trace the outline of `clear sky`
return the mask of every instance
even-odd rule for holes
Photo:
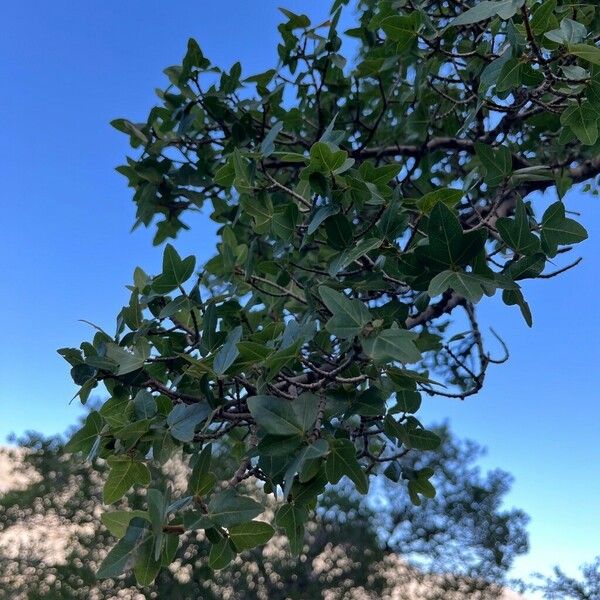
[[[125,288],[136,265],[158,273],[162,249],[152,248],[150,231],[129,232],[135,211],[124,179],[113,170],[129,151],[126,139],[107,124],[116,116],[143,120],[154,101],[154,89],[165,84],[162,68],[181,61],[188,37],[195,37],[211,60],[225,67],[240,59],[247,75],[272,67],[276,59],[278,4],[324,18],[328,2],[281,0],[211,2],[195,0],[107,0],[100,2],[22,0],[5,4],[0,50],[0,78],[4,90],[0,98],[1,165],[0,312],[3,318],[0,349],[0,437],[33,429],[51,433],[65,430],[81,413],[81,408],[68,402],[75,392],[66,365],[56,353],[57,347],[78,345],[91,331],[77,319],[87,318],[112,331],[115,316],[128,296]],[[422,413],[427,421],[449,418],[454,430],[489,447],[484,467],[501,467],[516,476],[509,502],[531,514],[531,553],[517,564],[516,575],[561,564],[569,571],[600,552],[600,511],[599,389],[600,215],[597,198],[571,193],[566,207],[580,211],[591,238],[576,250],[585,259],[577,269],[553,280],[535,282],[524,289],[534,315],[534,330],[527,329],[516,308],[504,307],[499,300],[483,300],[481,320],[501,333],[511,349],[511,361],[492,370],[483,393],[463,402],[429,398]],[[194,252],[201,261],[210,257],[214,247],[214,230],[206,216],[197,216],[194,228],[176,243],[181,251]]]

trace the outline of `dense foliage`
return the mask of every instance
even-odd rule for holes
[[[394,0],[359,2],[355,25],[345,32],[359,48],[348,63],[338,28],[347,1],[335,0],[328,23],[313,25],[307,17],[283,11],[278,67],[259,74],[243,74],[239,63],[224,71],[211,64],[193,39],[181,64],[165,70],[169,83],[144,123],[116,120],[114,126],[128,135],[137,153],[118,169],[133,187],[138,224],[156,227],[156,245],[177,235],[190,211],[206,210],[220,228],[215,257],[197,269],[194,256],[181,257],[170,243],[165,246],[162,272],[152,276],[136,268],[129,303],[118,315],[115,336],[100,331],[79,349],[62,349],[84,402],[100,382],[111,396],[71,441],[70,449],[106,459],[111,470],[104,489],[105,504],[117,502],[135,486],[147,487],[148,513],[132,513],[129,529],[99,570],[102,577],[113,577],[134,565],[139,583],[149,583],[172,557],[174,535],[203,529],[212,546],[207,564],[216,570],[225,566],[242,550],[267,542],[276,527],[288,533],[291,553],[298,554],[305,524],[327,486],[347,476],[361,494],[368,492],[371,476],[381,471],[417,504],[435,495],[431,469],[406,460],[406,455],[435,450],[440,440],[416,418],[423,394],[465,398],[481,389],[489,365],[504,360],[488,353],[474,307],[485,296],[500,294],[505,304],[517,306],[530,326],[533,318],[520,287],[521,280],[553,277],[577,263],[561,263],[563,253],[587,237],[584,228],[567,214],[563,199],[572,186],[585,181],[595,194],[594,179],[600,171],[598,120],[600,113],[600,15],[596,3],[567,0]],[[173,499],[151,469],[181,451],[192,459],[187,495]],[[211,466],[211,441],[227,438],[238,464],[220,480]],[[273,519],[256,520],[266,507],[237,489],[244,480],[254,481],[279,504]],[[554,198],[542,215],[534,205],[545,190]],[[449,313],[463,315],[453,329],[448,324]]]
[[[171,567],[158,575],[153,585],[144,590],[146,598],[196,598],[281,599],[409,598],[459,600],[473,599],[490,600],[498,596],[514,558],[527,550],[526,517],[520,510],[502,508],[511,482],[510,475],[498,470],[482,475],[476,463],[481,451],[473,442],[461,442],[441,429],[441,451],[419,458],[421,465],[435,468],[436,497],[415,508],[405,494],[398,495],[394,482],[379,482],[376,490],[365,499],[348,484],[329,488],[321,500],[319,509],[309,521],[299,561],[289,556],[284,535],[276,535],[267,546],[248,551],[214,577],[205,561],[211,545],[201,531],[183,535]],[[64,454],[62,438],[32,435],[20,441],[25,450],[13,464],[15,471],[28,473],[27,484],[0,496],[0,600],[80,600],[139,597],[133,577],[98,581],[93,572],[126,525],[107,512],[100,521],[102,486],[108,470],[106,464],[89,465]],[[180,462],[171,460],[165,473],[176,490],[185,482],[185,470]],[[218,451],[218,476],[233,466],[225,447]],[[20,536],[20,544],[7,542],[15,527],[30,531],[30,536]],[[128,503],[143,507],[144,494],[132,494]],[[53,544],[47,540],[58,535]]]

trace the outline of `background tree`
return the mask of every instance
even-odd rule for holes
[[[533,319],[520,287],[522,279],[548,279],[575,265],[578,261],[551,266],[587,234],[566,212],[564,194],[576,184],[593,181],[600,170],[598,134],[600,70],[600,15],[596,4],[566,0],[500,0],[491,2],[411,0],[359,2],[354,27],[345,33],[359,43],[356,59],[348,64],[338,28],[345,1],[335,0],[328,23],[313,25],[307,17],[284,10],[278,68],[247,76],[238,62],[226,71],[212,65],[192,39],[182,64],[165,69],[169,82],[145,122],[113,121],[116,128],[128,134],[136,153],[119,169],[134,190],[138,224],[156,227],[155,244],[177,235],[190,211],[206,210],[219,226],[217,252],[197,273],[194,256],[182,258],[171,244],[165,246],[162,272],[152,277],[136,268],[129,303],[118,315],[115,336],[99,330],[92,341],[60,352],[70,363],[82,402],[101,381],[110,394],[109,400],[89,417],[68,448],[106,459],[110,470],[103,494],[105,504],[117,503],[133,486],[148,487],[148,516],[133,517],[125,535],[99,570],[100,577],[114,577],[133,564],[139,583],[150,583],[172,555],[175,535],[202,529],[212,545],[208,563],[214,570],[227,566],[241,549],[267,542],[276,527],[288,534],[292,552],[297,554],[303,527],[327,486],[347,477],[361,494],[367,493],[371,476],[382,471],[405,487],[413,503],[435,496],[431,471],[409,456],[436,449],[440,440],[415,417],[423,394],[465,398],[480,391],[489,365],[503,360],[489,353],[474,308],[483,297],[500,293],[505,304],[517,305],[529,325]],[[155,466],[181,452],[193,458],[186,496],[170,499]],[[238,464],[220,481],[211,470],[209,442],[226,437]],[[248,479],[260,483],[265,497],[258,501],[236,491]],[[279,504],[273,520],[254,521],[275,500]],[[535,205],[545,190],[554,198],[542,215]]]
[[[551,600],[600,600],[600,556],[595,559],[593,563],[587,564],[581,567],[581,576],[579,579],[570,577],[557,565],[554,569],[553,576],[549,577],[545,577],[541,575],[536,576],[543,582],[538,585],[531,586],[531,589],[543,593],[544,598]]]
[[[460,442],[445,429],[440,431],[443,442],[439,453],[431,454],[420,466],[436,468],[434,479],[439,494],[419,507],[413,506],[406,495],[398,495],[395,484],[383,479],[366,499],[349,486],[340,484],[326,491],[317,512],[309,522],[300,561],[289,556],[282,535],[274,539],[265,547],[245,552],[234,564],[214,576],[205,563],[211,545],[204,536],[185,536],[169,572],[163,572],[143,593],[150,598],[323,598],[384,598],[401,592],[401,596],[425,599],[448,598],[497,598],[501,593],[514,558],[527,550],[526,517],[521,510],[502,508],[512,478],[506,473],[498,470],[482,474],[476,464],[482,450],[473,442]],[[64,455],[62,438],[31,435],[19,442],[28,451],[12,464],[15,469],[29,473],[29,484],[0,496],[0,591],[0,598],[65,600],[138,596],[132,577],[97,582],[94,571],[115,539],[98,518],[107,466],[97,463],[95,467]],[[13,526],[35,532],[22,547],[7,546]],[[182,466],[172,462],[168,471],[173,486],[182,485]],[[219,451],[221,469],[227,472],[227,451]],[[124,525],[106,521],[114,532]],[[61,537],[49,545],[47,540],[57,532]],[[130,500],[143,502],[142,495]]]

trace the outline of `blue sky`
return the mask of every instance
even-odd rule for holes
[[[226,67],[241,59],[246,75],[274,65],[279,2],[231,0],[227,2],[110,0],[100,3],[22,1],[5,5],[3,34],[0,38],[0,79],[5,85],[0,101],[0,127],[4,141],[0,148],[3,177],[0,310],[4,320],[0,348],[0,440],[10,432],[34,429],[50,433],[63,430],[82,413],[76,402],[68,403],[76,388],[70,383],[67,366],[56,353],[57,347],[77,345],[91,333],[78,319],[86,318],[112,331],[115,315],[127,298],[126,287],[137,264],[149,272],[159,271],[161,250],[152,247],[150,231],[129,232],[135,211],[123,178],[114,171],[128,151],[126,139],[107,124],[113,117],[144,118],[154,101],[154,88],[164,85],[163,67],[180,62],[189,36],[195,37],[214,62]],[[483,466],[504,468],[516,476],[509,502],[531,514],[531,553],[517,563],[517,574],[546,569],[558,561],[569,571],[599,552],[600,518],[597,511],[600,483],[598,376],[600,216],[595,197],[574,193],[568,197],[567,207],[580,212],[591,238],[576,249],[585,261],[575,270],[553,280],[531,283],[525,290],[534,315],[534,330],[528,330],[515,307],[509,309],[496,300],[486,300],[480,310],[481,320],[501,333],[512,351],[509,363],[492,369],[484,392],[464,402],[435,398],[427,400],[423,413],[427,421],[449,418],[455,432],[479,441],[490,449]],[[201,261],[210,257],[214,246],[214,230],[205,215],[189,220],[195,226],[176,243],[181,252],[194,252]],[[285,7],[325,18],[326,3],[284,0]]]

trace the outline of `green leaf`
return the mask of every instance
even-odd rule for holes
[[[235,174],[233,185],[240,194],[252,194],[254,190],[250,177],[249,164],[246,158],[242,154],[238,148],[235,148],[232,154],[233,165]]]
[[[306,432],[311,430],[319,412],[319,405],[320,401],[318,396],[308,392],[306,392],[297,397],[292,403],[292,408],[298,422],[303,430]]]
[[[339,205],[330,204],[319,207],[313,215],[308,225],[307,230],[307,235],[312,235],[324,221],[335,214],[339,213],[340,209]]]
[[[392,413],[402,412],[407,413],[416,413],[421,405],[421,394],[418,392],[410,390],[400,390],[395,393],[396,403],[390,411]]]
[[[139,518],[133,518],[127,529],[125,536],[112,548],[103,561],[95,575],[100,579],[113,578],[117,577],[132,567],[133,563],[139,552],[142,545],[147,541],[151,534],[145,521]]]
[[[295,413],[291,401],[273,396],[261,395],[249,398],[247,402],[249,410],[257,424],[266,432],[275,435],[281,436],[302,434],[304,430]]]
[[[383,214],[377,226],[378,229],[382,236],[389,241],[393,242],[403,233],[406,228],[408,221],[408,216],[406,212],[402,210],[401,203],[397,200],[393,200]]]
[[[298,221],[299,213],[297,206],[291,203],[283,204],[275,208],[271,224],[273,233],[283,240],[288,242],[293,240],[296,230],[296,226]]]
[[[96,442],[102,430],[103,424],[103,420],[98,412],[92,410],[86,418],[84,426],[74,434],[65,446],[65,452],[82,452],[89,453]]]
[[[224,374],[228,368],[232,365],[239,354],[237,343],[241,340],[242,334],[242,326],[237,326],[229,333],[223,346],[215,356],[213,367],[214,372],[218,375]]]
[[[569,18],[563,18],[560,24],[560,28],[545,33],[545,37],[550,40],[559,44],[578,44],[584,40],[587,35],[587,30],[585,26]]]
[[[512,173],[512,155],[509,149],[503,145],[496,148],[477,142],[476,141],[475,146],[476,154],[485,169],[485,182],[492,188],[496,188],[508,179]]]
[[[124,510],[120,511],[116,511],[104,512],[101,516],[101,520],[104,525],[112,535],[118,538],[124,537],[131,520],[135,518],[142,518],[148,521],[150,519],[147,512],[140,510]]]
[[[326,327],[330,333],[342,339],[351,338],[359,334],[363,327],[371,321],[371,316],[367,308],[362,301],[355,299],[349,299],[343,294],[325,286],[319,286],[318,291],[324,303],[332,314],[332,318],[327,322]]]
[[[228,538],[224,538],[212,546],[209,555],[208,566],[214,570],[219,570],[225,568],[234,559],[235,555]]]
[[[487,237],[486,232],[480,229],[464,233],[460,223],[455,213],[442,202],[438,202],[434,207],[429,218],[428,231],[429,244],[416,247],[415,253],[420,260],[440,268],[462,266],[476,257],[483,247]]]
[[[438,202],[442,202],[451,208],[460,202],[465,193],[461,190],[450,188],[440,188],[427,194],[418,200],[417,203],[418,208],[425,214],[429,214]]]
[[[219,186],[226,188],[230,188],[233,184],[235,177],[235,171],[233,163],[232,157],[230,157],[227,162],[218,169],[217,170],[214,177],[214,183]]]
[[[518,305],[525,320],[528,326],[532,328],[533,321],[531,311],[529,306],[520,290],[504,290],[502,296],[503,301],[507,306]]]
[[[327,173],[339,173],[348,168],[354,163],[354,159],[348,159],[352,161],[347,163],[348,157],[348,153],[342,150],[333,150],[329,143],[320,141],[312,145],[310,152],[311,162],[317,169],[322,170]]]
[[[397,51],[400,53],[411,47],[418,37],[416,33],[418,22],[415,16],[418,17],[418,13],[413,13],[409,16],[402,16],[396,15],[387,17],[382,20],[380,25],[389,40],[398,42]]]
[[[405,470],[402,475],[408,479],[408,488],[410,497],[413,504],[419,506],[421,502],[418,496],[420,494],[427,498],[434,498],[436,494],[436,490],[429,480],[434,474],[433,469],[427,468],[417,470]]]
[[[131,352],[116,344],[112,343],[106,343],[106,356],[117,363],[118,367],[115,373],[117,375],[124,375],[139,370],[144,366],[145,358],[139,351],[135,350]]]
[[[152,536],[140,545],[135,561],[134,570],[134,574],[138,585],[145,586],[151,585],[161,569],[161,561],[155,555],[154,549],[155,541]]]
[[[552,257],[556,255],[559,245],[578,243],[588,238],[588,234],[584,227],[572,219],[565,217],[565,206],[560,200],[548,207],[543,216],[542,221],[542,245],[544,250],[548,256]]]
[[[300,351],[302,344],[302,340],[299,340],[291,345],[283,348],[269,356],[264,362],[265,367],[267,368],[266,381],[270,381],[276,375],[285,367],[289,365],[295,361]]]
[[[553,27],[558,26],[558,22],[555,15],[557,0],[546,0],[543,4],[538,6],[533,13],[530,23],[532,31],[537,35],[544,33]]]
[[[479,22],[493,17],[498,16],[506,20],[514,16],[519,9],[523,6],[525,0],[500,0],[494,1],[484,0],[455,18],[450,24],[452,26],[467,25]]]
[[[263,362],[269,355],[273,353],[273,349],[265,346],[264,344],[248,341],[242,341],[237,344],[239,355],[236,361],[236,367],[243,368],[250,366],[257,365]]]
[[[508,263],[503,272],[507,277],[515,281],[528,278],[535,278],[542,272],[545,266],[546,257],[542,252],[529,256],[525,256],[516,261],[512,261]]]
[[[510,59],[503,66],[496,83],[496,92],[501,93],[508,91],[517,87],[522,83],[521,72],[522,74],[522,63],[517,59]]]
[[[193,531],[199,529],[210,529],[214,528],[214,524],[204,512],[197,510],[199,511],[186,511],[183,515],[184,527],[186,531]]]
[[[415,344],[415,340],[419,335],[396,326],[378,333],[369,337],[361,338],[361,342],[365,353],[371,357],[375,363],[380,364],[386,363],[392,361],[399,361],[405,363],[410,363],[419,361],[422,357],[420,352]]]
[[[428,290],[429,296],[434,297],[439,295],[449,289],[453,289],[458,294],[475,303],[480,300],[484,292],[490,288],[495,289],[495,281],[473,273],[460,272],[447,270],[435,276],[431,281]]]
[[[325,228],[327,236],[327,240],[330,246],[337,249],[344,249],[352,243],[354,230],[348,219],[344,215],[338,214],[333,216],[332,216],[325,221]]]
[[[154,396],[146,390],[140,390],[136,395],[133,401],[134,405],[136,418],[141,419],[149,419],[155,416],[157,412],[157,405]]]
[[[332,484],[338,483],[342,476],[347,475],[354,483],[358,491],[362,494],[367,494],[369,485],[368,476],[361,467],[356,457],[356,450],[353,443],[349,440],[343,439],[336,439],[331,441],[330,446],[330,451],[325,466],[327,478]]]
[[[283,495],[287,498],[291,491],[295,475],[301,471],[306,462],[323,456],[328,452],[329,446],[328,442],[324,438],[320,438],[313,442],[303,447],[293,460],[288,466],[285,472],[284,477],[285,484],[283,488]]]
[[[187,405],[179,404],[174,407],[167,417],[167,423],[170,429],[171,435],[176,439],[183,442],[189,442],[193,440],[196,426],[200,423],[205,420],[210,413],[210,407],[206,403]]]
[[[108,461],[110,471],[103,489],[103,502],[106,504],[112,504],[120,499],[135,485],[140,485],[145,486],[149,484],[151,479],[149,469],[144,463],[122,456],[109,456]]]
[[[195,256],[189,256],[182,260],[176,250],[171,244],[167,244],[164,249],[162,274],[155,278],[152,283],[152,287],[154,291],[160,294],[165,294],[170,292],[177,288],[187,281],[194,272],[195,264]]]
[[[369,387],[368,389],[363,391],[352,401],[350,406],[347,411],[347,414],[358,414],[362,416],[371,417],[377,416],[385,413],[384,400],[380,389],[376,387]]]
[[[250,521],[250,522],[230,527],[229,532],[230,537],[237,550],[241,551],[253,548],[257,546],[262,545],[269,541],[274,534],[274,530],[272,526],[267,523],[260,521]]]
[[[294,454],[303,441],[303,437],[299,434],[290,436],[283,436],[266,434],[259,442],[256,448],[249,452],[250,456],[273,457],[286,456]]]
[[[290,543],[291,552],[293,556],[297,556],[301,553],[304,534],[304,526],[308,519],[308,512],[305,507],[294,503],[289,503],[280,507],[276,513],[275,520],[277,526],[283,528],[285,531]]]
[[[279,122],[273,125],[261,143],[260,150],[264,157],[268,157],[274,152],[275,148],[274,143],[277,136],[283,129],[283,123]]]
[[[274,214],[274,209],[271,198],[268,193],[263,191],[259,193],[250,195],[243,194],[240,198],[240,205],[244,211],[254,218],[256,233],[267,233],[271,228],[271,224]]]
[[[165,542],[163,552],[161,558],[161,565],[164,567],[168,567],[175,559],[176,554],[179,546],[179,535],[175,534],[166,534],[165,537]]]
[[[188,297],[184,295],[180,295],[171,301],[161,310],[159,314],[159,318],[168,318],[176,314],[182,310],[189,310],[191,305],[190,301]]]
[[[195,459],[193,463],[193,468],[188,483],[188,494],[195,496],[205,496],[213,489],[217,479],[215,473],[209,472],[211,461],[212,444],[208,444]]]
[[[568,46],[568,52],[592,64],[596,65],[600,65],[600,49],[596,46],[589,44],[573,44]]]
[[[496,222],[496,227],[503,241],[518,254],[531,255],[539,251],[540,247],[540,241],[538,237],[531,232],[527,212],[525,205],[521,199],[517,199],[515,215],[514,219],[510,219],[505,217],[499,218]]]
[[[208,506],[209,511],[207,516],[216,524],[228,528],[232,526],[249,521],[261,514],[265,510],[262,506],[251,498],[246,496],[238,496],[235,490],[228,489],[217,494],[213,495]]]
[[[408,434],[408,446],[418,450],[436,450],[440,445],[441,441],[438,435],[431,431],[429,431],[419,427],[420,428],[407,428]]]
[[[382,240],[374,238],[369,238],[367,239],[362,239],[354,246],[345,250],[332,261],[329,270],[329,274],[332,278],[348,266],[372,250],[381,246]]]
[[[569,127],[571,130],[584,145],[594,145],[598,139],[598,114],[591,103],[585,102],[571,105],[565,109],[561,115],[561,123]]]
[[[440,438],[433,432],[426,430],[413,422],[418,423],[413,417],[408,417],[413,421],[409,421],[407,425],[397,422],[391,415],[386,415],[384,422],[384,431],[388,436],[398,438],[406,447],[421,450],[434,450],[438,448],[441,442]]]

